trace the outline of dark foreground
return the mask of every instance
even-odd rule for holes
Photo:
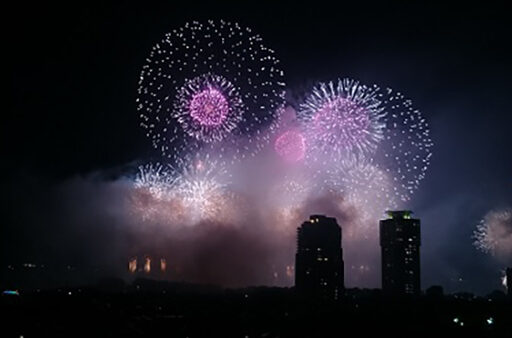
[[[512,303],[499,294],[495,297],[475,298],[468,295],[449,296],[435,295],[424,296],[418,299],[388,299],[381,296],[379,291],[348,290],[344,299],[337,303],[309,301],[297,297],[293,289],[271,288],[256,288],[229,290],[211,287],[154,282],[141,280],[128,287],[114,281],[91,288],[79,288],[44,291],[23,292],[19,295],[1,295],[2,337],[216,337],[341,337],[349,335],[391,337],[419,337],[435,335],[445,337],[512,337]]]

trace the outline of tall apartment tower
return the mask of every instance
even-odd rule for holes
[[[344,266],[341,243],[342,237],[342,231],[335,218],[332,218],[321,215],[312,215],[309,220],[305,222],[298,228],[296,261],[295,272],[295,285],[297,290],[300,294],[326,300],[337,300],[341,297],[344,287]]]
[[[380,220],[380,238],[382,270],[382,288],[384,293],[390,295],[419,295],[421,291],[420,284],[420,220],[411,217],[412,211],[387,211],[388,219]]]

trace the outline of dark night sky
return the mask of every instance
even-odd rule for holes
[[[221,19],[237,21],[256,30],[277,53],[283,63],[289,88],[301,88],[313,82],[347,76],[364,82],[386,85],[406,93],[429,119],[435,144],[431,169],[410,206],[423,221],[423,285],[442,284],[450,290],[488,291],[498,286],[498,276],[503,265],[473,249],[470,237],[476,223],[491,208],[512,204],[512,145],[510,95],[511,55],[508,11],[503,7],[486,3],[473,7],[464,2],[458,5],[411,4],[407,2],[356,5],[339,2],[336,6],[318,2],[297,5],[293,2],[257,2],[253,5],[231,4],[200,4],[187,1],[182,4],[152,5],[138,1],[116,6],[112,5],[20,6],[9,13],[6,48],[10,104],[4,109],[1,135],[3,187],[2,202],[1,263],[36,258],[44,260],[48,245],[38,243],[52,237],[52,226],[43,228],[34,223],[19,221],[19,214],[32,212],[32,200],[36,200],[54,185],[72,176],[117,168],[139,159],[155,155],[138,125],[135,97],[139,71],[150,48],[166,32],[190,20]]]

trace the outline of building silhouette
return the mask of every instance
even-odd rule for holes
[[[387,211],[388,219],[380,220],[380,238],[382,270],[382,289],[385,294],[398,295],[419,295],[421,291],[420,284],[420,220],[411,218],[412,211]]]
[[[314,297],[319,299],[332,300],[337,300],[341,297],[344,287],[344,267],[341,243],[342,235],[342,231],[335,218],[332,218],[321,215],[312,215],[309,220],[305,222],[298,228],[296,261],[295,272],[295,285],[297,290],[300,294]]]
[[[509,297],[512,298],[512,267],[508,267],[506,270],[506,284],[507,292]]]

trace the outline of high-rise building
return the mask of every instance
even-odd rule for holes
[[[298,292],[304,295],[308,295],[321,299],[336,300],[340,298],[344,288],[344,263],[343,263],[341,242],[342,238],[342,231],[335,218],[332,218],[321,215],[312,215],[309,220],[303,223],[298,229],[295,274],[295,285]]]
[[[380,238],[382,270],[382,289],[385,294],[398,295],[419,295],[421,291],[420,284],[420,220],[411,217],[412,211],[387,211],[388,219],[380,220]]]

